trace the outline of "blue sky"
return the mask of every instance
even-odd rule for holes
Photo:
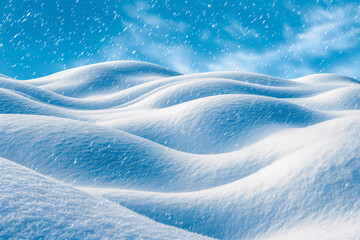
[[[47,75],[61,70],[88,64],[113,60],[138,60],[156,63],[184,73],[233,70],[260,73],[287,78],[293,78],[314,73],[335,73],[360,78],[360,3],[356,1],[232,1],[218,0],[214,1],[170,0],[147,1],[133,0],[41,0],[1,0],[0,5],[0,73],[21,79],[25,79]]]

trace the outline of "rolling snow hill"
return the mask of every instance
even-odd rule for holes
[[[89,238],[150,239],[200,239],[204,238],[231,239],[360,239],[360,98],[360,84],[357,80],[342,76],[328,74],[314,75],[289,80],[257,74],[234,72],[203,73],[184,75],[153,64],[130,61],[119,61],[92,65],[68,70],[37,79],[16,80],[0,74],[0,238]]]

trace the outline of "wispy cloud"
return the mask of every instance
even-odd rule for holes
[[[151,8],[149,4],[141,1],[132,5],[128,5],[124,7],[129,17],[123,24],[123,33],[109,41],[102,49],[102,55],[109,60],[125,59],[142,60],[148,61],[160,64],[183,73],[187,73],[195,71],[189,59],[195,60],[194,57],[195,52],[193,48],[189,47],[186,42],[179,41],[177,34],[186,40],[186,34],[188,27],[184,22],[171,19],[165,19],[151,12]],[[173,36],[173,40],[169,39],[169,35]]]
[[[284,26],[288,31],[284,31],[286,42],[277,44],[274,48],[266,51],[258,52],[254,49],[249,48],[241,49],[232,53],[228,53],[218,56],[217,63],[209,63],[209,70],[215,71],[224,70],[229,70],[250,71],[283,76],[288,77],[295,75],[303,75],[327,71],[359,77],[360,73],[358,64],[360,53],[360,11],[359,7],[350,6],[346,7],[340,7],[330,11],[326,11],[320,8],[314,11],[309,17],[303,31],[295,34],[288,26]],[[357,52],[356,57],[346,59],[346,55],[350,52],[352,54]],[[314,67],[314,61],[319,62]],[[325,65],[319,70],[318,66]]]
[[[327,9],[319,7],[315,7],[301,18],[302,26],[295,29],[285,21],[281,30],[282,34],[281,39],[266,48],[259,48],[258,44],[263,35],[257,29],[243,25],[241,21],[233,17],[220,29],[216,30],[215,26],[202,29],[190,28],[184,19],[168,19],[155,13],[149,3],[138,1],[123,7],[128,17],[122,24],[123,32],[107,41],[101,50],[101,56],[106,60],[129,59],[154,62],[184,73],[203,71],[220,71],[229,70],[255,72],[283,77],[296,77],[308,74],[323,72],[331,72],[359,77],[360,73],[357,66],[360,53],[360,5],[352,4]],[[197,38],[190,39],[190,35],[197,30]],[[254,42],[254,46],[248,44]]]
[[[357,0],[337,1],[320,0],[315,2],[298,0],[290,1],[240,1],[236,0],[218,1],[188,1],[168,0],[164,1],[136,0],[125,0],[121,1],[69,1],[56,7],[51,1],[4,1],[0,18],[0,69],[2,73],[21,78],[39,77],[70,67],[110,60],[130,59],[157,63],[184,73],[191,72],[223,70],[236,70],[256,72],[283,77],[296,77],[310,73],[333,72],[360,77],[357,61],[360,54],[360,19],[359,15],[360,4]]]

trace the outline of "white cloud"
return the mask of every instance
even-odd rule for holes
[[[214,36],[212,32],[205,29],[199,32],[199,42],[210,42],[217,44],[219,48],[228,46],[230,50],[217,54],[207,52],[201,53],[199,49],[185,41],[180,40],[179,36],[184,37],[189,30],[185,22],[165,19],[151,12],[152,8],[148,3],[136,2],[135,4],[127,6],[126,10],[130,17],[124,24],[124,33],[110,40],[101,51],[102,59],[111,60],[128,59],[148,61],[166,66],[182,73],[187,73],[201,71],[223,71],[227,70],[263,73],[283,77],[295,77],[324,71],[345,74],[351,76],[360,75],[359,71],[355,70],[356,66],[356,60],[350,61],[342,57],[341,53],[351,51],[360,53],[360,8],[350,5],[342,7],[337,7],[331,10],[326,10],[322,8],[314,9],[302,19],[304,24],[302,30],[291,28],[286,22],[283,26],[283,36],[285,41],[280,42],[270,49],[261,52],[253,48],[234,48],[239,45],[237,39],[246,39],[256,38],[259,33],[252,29],[246,28],[238,21],[233,19],[228,26],[224,26],[224,31],[232,37],[225,41]],[[322,67],[321,59],[331,63]]]
[[[163,65],[172,69],[183,73],[187,73],[195,71],[192,67],[189,59],[193,59],[195,52],[193,49],[186,44],[178,43],[176,40],[170,43],[166,41],[166,36],[169,35],[180,34],[184,36],[189,27],[182,21],[175,21],[172,19],[164,19],[157,15],[151,13],[151,7],[148,3],[142,2],[135,2],[135,4],[126,6],[126,11],[130,18],[123,24],[124,30],[122,34],[114,38],[105,45],[101,51],[103,58],[110,60],[129,59],[136,60],[140,59]]]
[[[323,9],[319,9],[311,14],[308,20],[309,28],[304,28],[303,32],[295,34],[289,26],[283,25],[287,30],[284,35],[287,39],[286,43],[280,43],[274,49],[262,52],[255,52],[248,49],[241,49],[237,52],[224,54],[217,57],[217,63],[209,63],[209,71],[234,70],[255,72],[278,75],[284,77],[304,75],[314,73],[317,71],[309,62],[315,58],[324,58],[331,57],[331,54],[340,54],[345,51],[359,51],[360,43],[360,8],[347,7],[337,8],[330,12]],[[334,67],[328,71],[345,73],[350,76],[355,76],[360,74],[355,63],[348,64],[353,67],[345,67],[347,63],[343,64],[341,59],[339,64],[335,58]]]
[[[137,21],[132,21],[132,24],[142,28],[146,27],[142,24],[145,24],[153,28],[153,31],[175,32],[185,33],[188,29],[187,25],[181,21],[175,21],[172,19],[166,19],[162,18],[158,15],[151,13],[152,8],[148,3],[140,1],[136,2],[135,1],[135,5],[127,5],[125,8],[127,13],[132,19]]]
[[[360,79],[360,53],[359,53],[355,55],[347,61],[346,62],[337,64],[334,68],[333,71],[335,73],[342,75],[353,77],[357,79]]]
[[[230,22],[231,24],[227,26],[224,27],[224,30],[234,38],[234,39],[255,38],[259,37],[260,34],[254,29],[242,26],[241,22],[240,22],[235,19],[232,19]]]

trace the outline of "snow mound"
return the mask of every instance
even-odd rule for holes
[[[302,236],[309,239],[360,239],[360,209],[360,142],[359,81],[350,78],[331,74],[313,75],[289,80],[257,74],[233,72],[204,73],[183,75],[157,65],[131,61],[120,61],[98,64],[72,69],[41,78],[23,81],[0,76],[0,158],[0,210],[0,237],[33,238],[94,238],[199,239],[205,236],[222,239],[286,239]]]
[[[335,219],[340,216],[352,217],[359,224],[360,202],[357,197],[360,193],[360,156],[355,154],[360,151],[360,116],[336,119],[298,130],[286,132],[272,136],[267,140],[286,149],[293,149],[252,174],[230,183],[196,192],[169,193],[149,192],[119,189],[82,189],[90,193],[96,194],[116,202],[158,221],[217,238],[226,239],[233,238],[237,239],[252,238],[268,233],[269,229],[273,231],[302,222],[307,223],[316,218]]]
[[[49,239],[104,239],[205,239],[205,237],[191,233],[172,227],[157,223],[149,219],[110,201],[87,194],[55,180],[18,165],[6,159],[0,158],[0,196],[1,208],[0,231],[0,238],[5,239],[11,238],[16,239],[26,239],[30,238]]]
[[[132,61],[115,61],[85,66],[64,71],[45,77],[26,81],[28,83],[59,93],[66,96],[78,97],[82,97],[95,94],[101,94],[108,93],[131,87],[142,83],[154,80],[159,78],[179,75],[179,73],[175,72],[154,64]]]

